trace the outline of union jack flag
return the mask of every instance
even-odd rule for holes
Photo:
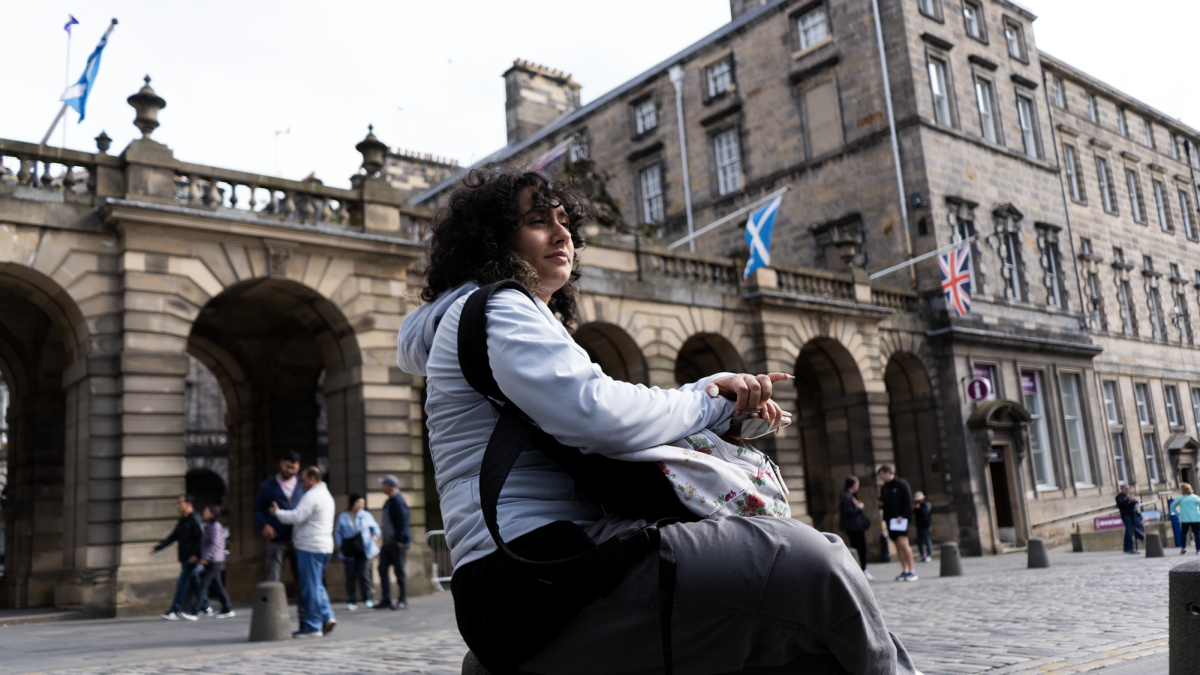
[[[960,318],[970,311],[972,283],[970,252],[970,245],[966,244],[959,248],[938,256],[942,282],[942,287],[945,294],[947,304],[951,306]]]

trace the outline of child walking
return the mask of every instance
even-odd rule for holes
[[[210,584],[215,584],[217,593],[222,605],[221,612],[216,615],[217,619],[234,617],[235,613],[231,606],[230,600],[220,575],[224,568],[226,536],[224,528],[218,520],[221,513],[220,507],[216,505],[208,505],[203,510],[203,518],[200,559],[203,565],[196,602],[198,606],[207,600]]]

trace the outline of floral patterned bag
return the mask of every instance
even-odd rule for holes
[[[791,517],[787,499],[788,491],[777,466],[769,457],[746,444],[736,445],[706,430],[675,443],[611,456],[615,459],[636,462],[655,462],[675,488],[682,505],[701,518],[716,518],[724,515]]]

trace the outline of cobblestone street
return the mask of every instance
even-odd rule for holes
[[[1167,571],[1181,560],[1171,549],[1165,559],[1146,559],[1114,553],[1082,554],[1054,553],[1050,569],[1026,570],[1024,555],[964,560],[965,577],[938,579],[938,562],[918,565],[919,583],[893,583],[898,564],[870,566],[878,581],[872,584],[890,626],[910,650],[918,667],[927,675],[973,673],[996,675],[1081,673],[1148,656],[1149,672],[1165,672],[1167,641]],[[225,675],[393,673],[458,674],[465,647],[453,625],[449,595],[415,599],[411,612],[339,612],[339,631],[319,643],[242,643],[249,617],[181,625],[152,620],[98,621],[0,628],[0,673],[54,673],[58,675],[153,675],[188,672]],[[123,648],[122,641],[140,646],[140,651]],[[89,644],[94,644],[99,654],[87,654]]]

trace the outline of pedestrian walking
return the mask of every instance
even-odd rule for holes
[[[916,528],[919,562],[928,562],[932,560],[931,519],[931,506],[922,491],[917,491],[914,496],[914,508],[913,519]]]
[[[202,533],[200,520],[193,507],[193,498],[189,495],[180,495],[177,500],[176,507],[180,517],[171,533],[148,551],[151,557],[172,543],[177,543],[178,555],[181,571],[177,581],[176,590],[171,607],[161,618],[174,621],[184,619],[196,621],[196,615],[184,612],[183,608],[189,606],[188,600],[190,595],[196,592],[198,586],[197,565],[200,559]]]
[[[1188,483],[1181,483],[1180,487],[1183,494],[1174,500],[1173,509],[1178,517],[1181,529],[1181,535],[1179,543],[1181,550],[1181,554],[1186,554],[1188,535],[1190,530],[1195,542],[1197,554],[1200,554],[1200,497],[1195,494],[1192,486]]]
[[[311,466],[300,472],[300,482],[305,491],[296,508],[289,510],[281,509],[275,502],[270,505],[270,514],[284,524],[293,526],[292,537],[299,570],[300,594],[304,605],[299,630],[293,633],[294,638],[308,638],[321,637],[334,629],[336,621],[324,583],[325,570],[334,548],[333,532],[335,505],[318,467]]]
[[[381,603],[375,607],[378,609],[389,608],[394,610],[407,609],[407,579],[405,567],[408,550],[411,544],[411,536],[407,503],[400,491],[397,478],[391,474],[378,480],[387,498],[385,502],[382,527],[382,540],[379,567],[382,589]],[[388,568],[394,568],[398,589],[398,595],[395,604],[391,600],[391,585]]]
[[[207,601],[210,586],[215,584],[215,589],[222,605],[221,612],[216,614],[217,619],[231,618],[235,616],[228,594],[220,575],[225,566],[226,530],[219,521],[221,510],[218,505],[207,505],[202,512],[202,534],[200,550],[200,563],[203,567],[199,577],[199,590],[195,604],[197,610],[192,613],[198,615],[202,600]]]
[[[301,458],[296,451],[287,451],[280,457],[279,472],[267,479],[258,490],[252,513],[266,541],[267,581],[283,581],[284,561],[290,561],[293,576],[299,580],[296,555],[292,537],[292,527],[281,522],[269,513],[272,502],[285,510],[294,509],[305,493],[304,487],[297,479]],[[303,597],[297,597],[298,606],[303,606]]]
[[[902,567],[902,573],[896,577],[896,581],[914,581],[918,580],[914,567],[914,557],[909,543],[908,532],[910,523],[913,519],[913,494],[907,481],[896,476],[890,465],[884,464],[877,471],[877,476],[883,484],[880,493],[879,505],[883,510],[889,536],[895,544]]]
[[[847,533],[851,547],[857,552],[860,566],[867,580],[874,581],[874,577],[867,571],[867,553],[866,530],[870,528],[870,523],[863,511],[864,504],[855,497],[861,483],[856,476],[850,476],[845,479],[845,489],[840,498],[839,511],[839,529]]]
[[[1136,520],[1136,508],[1139,503],[1137,499],[1130,496],[1130,486],[1126,484],[1121,486],[1115,500],[1125,527],[1124,542],[1124,552],[1128,554],[1138,554],[1137,540],[1145,536],[1139,535]]]
[[[369,561],[379,554],[378,543],[381,531],[373,516],[365,509],[365,499],[357,493],[352,493],[349,497],[350,508],[339,515],[334,530],[334,534],[340,557],[344,563],[347,599],[346,610],[353,611],[357,609],[356,598],[356,585],[361,592],[365,605],[368,609],[373,607],[374,588]]]

